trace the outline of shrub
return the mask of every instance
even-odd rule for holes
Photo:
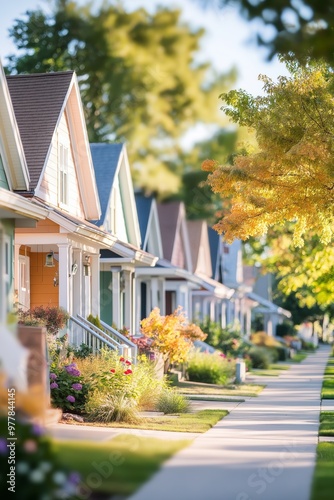
[[[267,348],[261,347],[253,347],[249,350],[248,354],[251,360],[253,369],[254,368],[265,369],[268,369],[272,361],[269,350]]]
[[[88,321],[101,330],[103,329],[102,326],[102,325],[98,316],[94,316],[91,314],[89,314],[87,318],[87,322]]]
[[[89,388],[89,384],[85,383],[82,379],[81,374],[75,363],[72,363],[59,368],[55,368],[53,372],[50,373],[50,379],[51,401],[53,406],[57,408],[79,414],[84,413]]]
[[[93,391],[89,395],[86,406],[86,410],[90,417],[95,420],[120,418],[129,419],[133,418],[137,410],[141,409],[150,410],[154,409],[162,390],[167,387],[167,381],[164,379],[160,380],[156,377],[154,365],[144,355],[139,361],[137,365],[132,365],[130,361],[118,356],[118,353],[102,349],[98,355],[90,356],[84,359],[76,360],[84,381],[86,381],[93,387]],[[97,400],[103,403],[103,410],[99,411],[97,407]],[[114,405],[116,411],[111,411]]]
[[[264,332],[257,332],[251,335],[251,339],[252,343],[256,345],[256,346],[269,348],[272,360],[272,362],[283,361],[287,360],[289,356],[289,348],[284,346],[272,336],[270,336]]]
[[[195,351],[189,356],[188,360],[187,371],[186,371],[188,379],[192,381],[224,385],[235,375],[235,364],[232,360],[217,354],[200,353],[199,351]]]
[[[178,307],[173,313],[165,316],[161,316],[159,308],[154,308],[151,312],[149,316],[141,321],[141,333],[152,340],[152,349],[162,354],[164,360],[165,372],[166,374],[170,363],[175,363],[184,362],[192,345],[193,340],[205,340],[207,335],[203,333],[199,327],[194,324],[190,324],[182,311],[182,307]]]
[[[94,391],[88,400],[86,406],[87,413],[90,419],[94,421],[107,423],[112,421],[117,422],[134,422],[138,420],[138,416],[137,407],[135,399],[129,397],[125,394],[117,393],[106,394],[99,391]]]
[[[63,329],[66,325],[67,320],[69,319],[69,315],[64,309],[57,307],[47,307],[39,306],[32,309],[26,311],[18,310],[18,322],[20,323],[29,324],[27,323],[33,324],[37,322],[41,324],[45,325],[48,333],[54,335],[58,334],[59,330]]]
[[[242,343],[242,337],[241,333],[240,328],[234,325],[229,325],[225,328],[222,328],[220,324],[212,321],[208,317],[204,322],[200,324],[201,329],[207,334],[206,342],[218,349],[221,349],[225,354],[229,354],[233,356],[236,356],[240,354],[240,350]]]
[[[316,348],[312,342],[307,341],[303,339],[301,339],[302,343],[302,349],[304,350],[315,351],[316,349]]]
[[[93,351],[91,347],[86,344],[82,343],[79,347],[75,347],[69,346],[68,349],[68,353],[73,355],[74,358],[79,359],[83,359],[91,355]]]
[[[156,409],[166,414],[182,413],[186,413],[190,411],[190,403],[188,399],[174,390],[175,389],[167,388],[161,392],[156,405]]]

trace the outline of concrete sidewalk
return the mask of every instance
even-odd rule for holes
[[[324,371],[331,348],[323,346],[315,353],[310,355],[300,364],[292,365],[290,370],[283,372],[279,377],[268,380],[268,385],[260,395],[235,407],[233,411],[213,428],[196,439],[191,446],[183,450],[166,462],[160,471],[136,493],[131,496],[131,500],[168,500],[172,498],[186,500],[309,500],[317,447],[320,406],[320,394]]]

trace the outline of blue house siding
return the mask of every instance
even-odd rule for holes
[[[2,159],[0,154],[0,187],[5,189],[9,189],[9,187],[6,175],[3,164]]]

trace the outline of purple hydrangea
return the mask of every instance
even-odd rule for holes
[[[82,388],[82,384],[78,383],[74,383],[73,385],[72,383],[72,388],[75,390],[80,391]]]
[[[55,389],[59,388],[58,384],[56,382],[52,382],[50,385],[51,390],[52,389]]]
[[[72,403],[76,402],[75,401],[75,397],[71,395],[68,395],[66,398],[66,400]]]
[[[79,473],[75,472],[71,472],[68,477],[68,480],[70,484],[74,485],[78,485],[80,483],[81,479],[81,477]]]
[[[50,377],[51,380],[56,380],[57,379],[57,375],[54,373],[50,373],[49,377]]]
[[[45,434],[45,429],[41,426],[37,424],[33,424],[32,429],[33,434],[36,436],[41,436]]]
[[[79,377],[81,374],[79,370],[77,368],[75,363],[71,363],[70,365],[65,366],[65,369],[68,374],[72,376]]]

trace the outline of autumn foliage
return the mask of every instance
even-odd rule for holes
[[[194,340],[204,340],[207,336],[196,324],[190,324],[180,306],[171,315],[161,316],[159,308],[153,309],[149,316],[141,321],[141,333],[152,340],[151,348],[159,352],[163,355],[165,361],[167,360],[172,363],[181,362],[185,360]]]
[[[303,246],[303,236],[309,229],[318,234],[323,244],[331,241],[333,225],[334,175],[334,77],[333,71],[327,66],[320,63],[309,63],[305,66],[289,63],[291,77],[280,77],[276,83],[266,77],[261,77],[264,83],[265,96],[254,97],[241,90],[230,92],[221,96],[225,104],[224,111],[239,125],[248,127],[255,132],[259,150],[235,155],[232,164],[220,164],[213,160],[204,161],[202,169],[209,172],[208,183],[214,192],[220,194],[223,199],[230,198],[231,206],[214,228],[219,232],[224,233],[226,241],[232,241],[235,237],[245,240],[252,236],[259,236],[266,233],[271,226],[285,224],[287,220],[294,222],[294,245]]]

